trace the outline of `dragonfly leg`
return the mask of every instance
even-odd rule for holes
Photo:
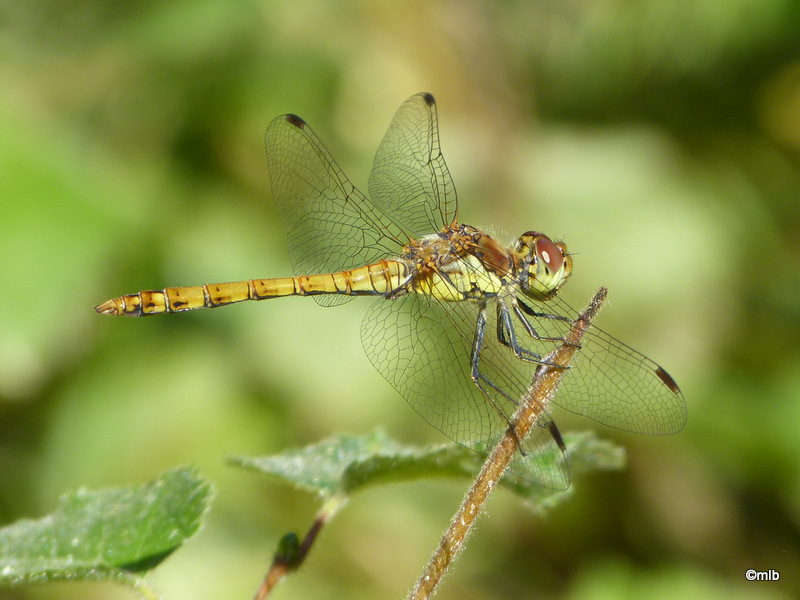
[[[497,405],[484,386],[485,384],[516,407],[518,400],[511,397],[489,379],[480,372],[480,355],[484,344],[487,318],[485,303],[479,311],[471,356],[471,378],[498,414],[505,422],[516,438],[518,448],[523,456],[527,456],[530,452],[525,447],[517,436],[516,431],[509,419]],[[507,339],[514,340],[513,344],[516,344],[513,328],[507,308],[503,311],[498,307],[498,337],[503,344],[514,349]],[[560,433],[554,421],[548,419],[536,423],[542,427],[546,427],[561,451],[566,453],[566,446]],[[540,355],[530,352],[528,353],[536,356],[539,360],[530,360],[542,364]],[[505,329],[509,330],[508,339],[506,337]],[[521,352],[525,350],[516,346]],[[516,356],[522,357],[521,353]],[[505,326],[500,324],[505,322]]]
[[[533,327],[526,315],[538,318],[542,318],[560,321],[570,323],[571,321],[567,317],[545,313],[539,313],[534,311],[528,306],[523,303],[519,303],[516,298],[511,298],[511,305],[515,315],[522,324],[528,334],[535,339],[543,341],[564,342],[564,337],[550,337],[540,336]],[[508,308],[504,306],[506,312]]]
[[[504,301],[498,300],[497,305],[497,336],[499,342],[512,350],[517,358],[529,362],[540,364],[549,364],[542,360],[542,356],[521,346],[517,340],[514,324],[508,306]],[[514,314],[522,324],[526,333],[534,339],[539,341],[559,343],[565,341],[561,337],[547,337],[539,335],[525,316],[517,302],[512,301],[512,307]]]
[[[489,395],[484,387],[484,383],[513,404],[517,404],[517,400],[511,397],[500,388],[481,373],[479,367],[481,351],[484,345],[487,316],[485,304],[480,307],[477,321],[475,335],[470,359],[471,365],[471,377],[473,381],[501,415],[503,414],[496,405]]]
[[[513,351],[516,357],[529,362],[541,363],[541,355],[521,347],[516,340],[516,336],[512,321],[508,309],[501,302],[497,302],[497,337],[499,342]],[[526,327],[526,331],[535,339],[540,339],[533,328]]]
[[[510,429],[512,425],[508,418],[492,398],[485,386],[487,386],[513,405],[516,406],[518,400],[510,396],[480,372],[479,368],[481,351],[484,345],[487,316],[486,311],[486,306],[484,303],[479,311],[470,361],[471,365],[471,378],[475,384],[498,414],[506,423]]]
[[[526,315],[538,318],[542,318],[567,322],[572,322],[569,318],[561,315],[557,315],[549,313],[542,313],[534,311],[531,307],[524,303],[524,302],[520,304],[515,298],[513,302],[515,309],[523,311]]]
[[[515,314],[526,329],[535,339],[558,342],[567,343],[565,339],[560,337],[542,337],[538,336],[525,315],[541,319],[547,319],[561,321],[567,323],[571,323],[570,319],[564,316],[547,313],[535,312],[528,304],[518,302],[516,298],[513,298],[512,303]]]

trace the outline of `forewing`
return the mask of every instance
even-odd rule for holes
[[[456,442],[484,453],[504,434],[517,405],[498,393],[492,397],[493,407],[470,378],[470,356],[477,318],[478,307],[468,302],[446,303],[414,294],[395,299],[376,302],[366,315],[362,327],[362,339],[366,353],[374,366],[425,420]],[[523,453],[512,464],[513,473],[550,488],[565,489],[569,483],[569,471],[565,456],[547,429],[550,419],[545,413],[525,441]],[[535,365],[515,360],[511,361],[497,345],[494,335],[494,318],[491,314],[487,329],[487,345],[481,357],[481,371],[510,394],[516,400],[525,392],[533,377]]]
[[[397,253],[407,240],[400,226],[374,206],[349,180],[308,125],[295,115],[284,115],[273,120],[267,128],[265,139],[266,153],[275,204],[287,230],[289,256],[296,274],[303,275],[336,272],[372,263]],[[349,300],[351,296],[331,295],[314,296],[321,303],[327,305],[339,304]]]
[[[593,325],[581,340],[581,348],[576,354],[555,395],[554,402],[567,410],[585,416],[605,425],[626,431],[649,434],[671,434],[680,431],[685,424],[687,415],[684,397],[671,377],[657,363]],[[528,317],[539,336],[563,337],[571,326],[568,321],[577,318],[577,312],[559,297],[546,302],[529,304],[534,311],[564,317],[568,320]],[[550,350],[550,343],[538,342],[518,332],[518,338],[525,347],[542,355]]]
[[[415,237],[439,231],[444,225],[449,225],[456,219],[457,209],[456,190],[440,148],[436,105],[432,95],[423,93],[411,97],[401,105],[379,147],[369,181],[369,193],[376,206],[403,226]]]

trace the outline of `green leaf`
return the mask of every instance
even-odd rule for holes
[[[443,446],[430,449],[405,448],[387,437],[383,432],[377,431],[368,436],[358,436],[340,435],[300,449],[291,449],[275,455],[262,457],[231,457],[230,462],[280,479],[312,492],[321,494],[327,497],[342,493],[348,493],[361,486],[382,478],[409,479],[426,474],[430,476],[442,474],[444,463],[437,468],[429,457],[431,453],[437,454],[447,450]],[[451,468],[458,469],[451,463]]]
[[[424,478],[443,477],[474,478],[484,461],[482,456],[461,445],[449,444],[419,448],[402,445],[390,439],[383,432],[377,431],[365,437],[340,435],[303,448],[265,457],[232,457],[231,463],[277,478],[326,497],[349,493],[366,486],[393,481],[406,481]],[[607,441],[598,440],[592,432],[564,435],[574,473],[602,469],[620,469],[624,464],[624,450]],[[505,477],[500,483],[536,507],[549,506],[570,492],[547,489],[532,483]]]
[[[144,485],[97,491],[82,490],[62,497],[59,508],[52,514],[38,520],[21,520],[0,530],[0,585],[57,580],[117,580],[144,591],[140,574],[154,567],[200,529],[202,518],[210,503],[211,485],[192,468],[181,468],[166,472],[158,478]]]

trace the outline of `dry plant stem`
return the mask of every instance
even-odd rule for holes
[[[407,600],[422,600],[430,598],[452,562],[462,547],[466,538],[481,512],[489,495],[499,481],[517,450],[517,440],[524,439],[553,398],[559,382],[576,352],[580,350],[580,341],[603,305],[607,294],[606,288],[602,287],[597,292],[591,302],[572,325],[562,345],[546,356],[542,361],[549,363],[539,367],[530,386],[520,401],[520,405],[512,421],[513,430],[510,428],[491,452],[444,535],[439,546],[426,567],[424,572],[409,595]]]

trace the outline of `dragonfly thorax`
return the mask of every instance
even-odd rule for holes
[[[470,225],[456,224],[443,228],[440,232],[424,236],[405,246],[400,260],[407,265],[410,278],[403,286],[406,292],[426,294],[447,302],[458,302],[496,296],[506,289],[509,283],[515,284],[514,263],[509,251],[484,232]]]
[[[511,254],[516,266],[517,276],[521,291],[526,295],[537,300],[546,300],[554,296],[572,273],[572,258],[568,255],[566,245],[562,242],[553,242],[547,235],[534,231],[528,231],[519,237]]]

